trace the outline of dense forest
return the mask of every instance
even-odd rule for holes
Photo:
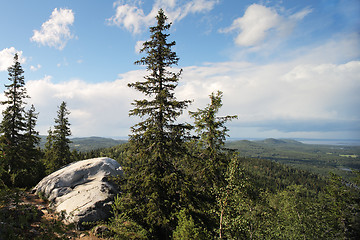
[[[226,143],[226,147],[237,150],[241,156],[246,157],[268,159],[294,167],[302,170],[306,170],[327,177],[330,171],[348,180],[357,176],[353,170],[360,170],[360,146],[327,145],[306,144],[290,139],[264,139],[266,140],[250,141],[245,140],[237,141],[229,141]]]
[[[183,70],[174,73],[172,68],[180,60],[172,49],[176,43],[168,40],[170,25],[163,11],[159,10],[157,17],[157,25],[150,28],[150,39],[144,43],[141,51],[145,56],[134,63],[146,66],[148,73],[141,82],[129,83],[129,87],[143,93],[145,98],[133,101],[129,115],[139,117],[140,121],[132,127],[128,142],[114,147],[82,152],[70,149],[71,130],[66,102],[62,102],[59,106],[53,128],[49,129],[44,148],[39,147],[40,137],[35,128],[38,114],[33,105],[25,112],[27,97],[23,73],[16,54],[13,65],[8,69],[10,82],[5,93],[7,100],[1,103],[6,106],[0,126],[1,161],[0,168],[0,239],[28,239],[22,234],[35,218],[30,209],[22,207],[17,193],[23,189],[30,189],[44,176],[71,162],[92,157],[106,156],[117,160],[123,167],[125,174],[113,179],[122,193],[116,197],[112,206],[112,217],[106,222],[101,223],[110,229],[101,237],[113,239],[360,239],[360,174],[354,170],[354,178],[346,179],[332,172],[325,177],[267,159],[261,159],[251,153],[242,152],[237,142],[225,145],[228,129],[225,125],[237,115],[217,116],[222,104],[223,93],[219,91],[210,94],[210,103],[203,108],[189,113],[194,124],[179,122],[179,118],[192,101],[177,99],[174,94]],[[258,149],[258,144],[253,148],[265,152],[273,157],[278,153],[268,144],[267,148]],[[56,235],[49,235],[39,236],[37,239],[62,239]],[[12,208],[5,207],[11,196],[15,199]]]

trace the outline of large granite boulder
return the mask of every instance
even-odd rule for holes
[[[64,214],[65,220],[69,223],[77,223],[80,228],[82,222],[89,222],[101,220],[108,218],[110,213],[111,207],[114,197],[118,192],[117,187],[107,180],[109,176],[123,175],[122,169],[118,162],[109,158],[103,157],[80,161],[72,163],[49,175],[40,181],[33,190],[34,193],[40,193],[46,197],[57,212]]]

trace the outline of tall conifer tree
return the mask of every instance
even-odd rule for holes
[[[218,91],[210,95],[210,103],[203,109],[199,109],[194,112],[189,112],[190,116],[195,119],[195,130],[198,134],[198,139],[199,153],[198,158],[195,164],[199,174],[196,177],[197,181],[196,185],[199,190],[205,189],[205,191],[200,191],[206,200],[213,209],[212,213],[219,212],[220,219],[216,220],[220,223],[220,239],[221,237],[223,212],[223,208],[217,209],[216,204],[216,200],[222,192],[224,187],[228,184],[226,180],[226,172],[229,163],[230,157],[224,150],[224,146],[228,130],[225,123],[238,117],[236,115],[230,116],[217,116],[219,111],[222,106],[222,91]],[[210,218],[216,217],[211,213]]]
[[[178,210],[183,199],[181,195],[181,174],[176,168],[174,162],[176,158],[183,154],[185,140],[190,126],[186,124],[180,124],[175,122],[190,102],[189,100],[179,101],[175,98],[174,91],[178,83],[181,72],[172,72],[171,67],[177,64],[179,59],[171,49],[176,41],[168,42],[169,34],[165,33],[172,25],[166,23],[167,18],[161,8],[156,18],[158,24],[150,29],[150,40],[144,43],[141,52],[147,55],[134,64],[145,65],[149,74],[142,80],[128,85],[142,93],[148,98],[135,101],[129,115],[139,117],[143,120],[131,128],[132,132],[130,136],[130,150],[128,164],[125,168],[126,175],[125,179],[126,183],[122,189],[121,204],[119,211],[129,220],[147,230],[152,237],[158,239],[168,239],[175,224],[174,215]]]
[[[52,144],[53,151],[52,162],[50,165],[52,171],[56,170],[65,165],[71,162],[71,154],[69,145],[71,142],[68,137],[71,136],[70,124],[69,121],[68,116],[70,113],[67,108],[66,104],[67,103],[63,101],[59,107],[57,114],[57,118],[55,120],[55,124],[53,134],[53,146]]]
[[[169,70],[172,66],[177,64],[179,59],[176,54],[170,49],[176,44],[175,41],[170,42],[166,41],[169,35],[164,32],[170,29],[171,24],[166,24],[167,18],[161,8],[156,16],[158,26],[150,27],[150,40],[145,42],[140,52],[148,55],[135,62],[134,64],[145,65],[149,74],[144,77],[145,81],[139,81],[128,85],[142,93],[150,99],[135,100],[133,104],[136,107],[130,111],[130,116],[138,116],[144,120],[132,127],[132,134],[129,139],[134,143],[139,143],[142,145],[152,145],[150,153],[163,160],[170,156],[176,154],[183,140],[184,134],[190,127],[187,125],[174,123],[191,101],[187,100],[183,101],[178,101],[174,95],[174,91],[177,86],[182,70],[176,73]]]
[[[44,152],[44,162],[46,169],[46,173],[49,174],[54,171],[55,168],[54,163],[54,153],[53,149],[54,135],[52,130],[51,127],[50,128],[48,131],[48,135],[46,138],[46,140]]]
[[[25,144],[24,146],[26,150],[28,159],[37,160],[40,154],[38,149],[37,148],[40,142],[39,132],[35,130],[38,114],[35,109],[34,105],[31,105],[31,107],[26,113],[26,119],[25,140]]]
[[[189,112],[191,117],[195,119],[195,130],[199,136],[199,144],[203,151],[202,157],[204,166],[206,170],[206,175],[207,183],[213,184],[219,187],[220,182],[224,179],[224,174],[227,167],[227,158],[224,153],[223,150],[228,130],[225,123],[238,117],[236,115],[230,116],[230,115],[221,117],[217,115],[222,105],[222,92],[217,90],[217,94],[213,93],[209,96],[211,101],[204,109],[199,109],[194,112]]]
[[[14,60],[14,64],[8,68],[8,73],[9,77],[8,79],[11,83],[5,86],[7,89],[4,93],[7,100],[0,103],[6,106],[6,108],[3,112],[3,118],[0,125],[1,139],[1,143],[3,143],[3,150],[5,153],[5,158],[2,164],[7,171],[14,176],[13,174],[25,167],[25,157],[23,145],[25,140],[24,133],[26,129],[25,111],[24,109],[26,104],[25,99],[29,97],[26,92],[25,83],[23,74],[24,72],[20,64],[18,55],[15,53]]]
[[[26,159],[26,171],[23,171],[22,175],[23,186],[34,186],[40,179],[44,177],[45,171],[42,161],[40,161],[41,155],[41,151],[39,145],[40,141],[39,132],[35,128],[37,120],[38,114],[35,109],[34,105],[31,105],[30,109],[26,112],[25,116],[26,120],[26,127],[24,137],[24,142],[23,146],[25,154],[24,156]]]

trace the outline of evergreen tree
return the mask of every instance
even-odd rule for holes
[[[225,123],[238,117],[236,116],[228,116],[222,117],[216,116],[222,106],[222,92],[218,90],[217,94],[213,93],[209,96],[211,101],[204,109],[198,109],[194,112],[189,112],[190,116],[195,119],[195,130],[198,135],[198,146],[197,161],[193,163],[196,175],[192,178],[196,179],[196,187],[204,200],[207,201],[207,208],[212,209],[212,213],[221,212],[218,214],[207,216],[205,216],[210,224],[210,219],[216,223],[212,222],[213,228],[220,222],[219,230],[221,239],[222,223],[222,219],[224,208],[224,204],[220,204],[217,209],[213,209],[217,207],[216,200],[220,203],[227,202],[227,200],[222,199],[223,189],[227,185],[225,176],[230,157],[224,150],[224,146],[228,130]]]
[[[53,154],[50,165],[51,166],[50,171],[54,171],[67,164],[71,162],[71,154],[69,145],[71,142],[68,137],[71,136],[70,124],[67,116],[71,113],[67,109],[65,102],[62,102],[57,113],[57,117],[55,120],[55,124],[53,134],[52,152]],[[50,139],[52,137],[49,137],[49,141]]]
[[[50,126],[50,129],[48,130],[48,134],[46,138],[46,140],[44,152],[44,159],[43,159],[46,169],[46,173],[49,174],[54,171],[54,168],[55,170],[53,155],[54,157],[53,149],[54,135],[52,130]]]
[[[216,116],[222,105],[222,92],[218,91],[215,95],[213,92],[210,96],[211,103],[204,109],[199,109],[195,112],[189,112],[191,117],[195,118],[195,130],[198,134],[199,138],[198,144],[202,150],[201,157],[205,170],[206,182],[218,186],[224,177],[227,166],[227,158],[223,152],[228,130],[225,123],[238,117],[236,115],[230,116],[230,115],[222,117]]]
[[[186,132],[190,126],[182,124],[175,124],[176,120],[191,101],[187,100],[183,101],[179,101],[174,97],[174,92],[180,77],[182,70],[176,73],[170,71],[170,67],[177,64],[179,59],[176,54],[170,49],[176,44],[174,40],[168,44],[167,40],[168,34],[163,33],[170,28],[171,24],[166,24],[167,18],[161,8],[157,16],[157,26],[150,28],[151,35],[150,40],[144,43],[140,52],[144,52],[148,55],[135,62],[135,64],[146,65],[149,75],[144,77],[145,81],[139,81],[135,83],[128,84],[129,86],[143,93],[148,97],[153,99],[134,100],[136,101],[132,104],[136,107],[130,111],[130,116],[138,116],[141,118],[148,117],[144,120],[132,127],[132,134],[129,141],[142,146],[151,146],[151,151],[146,151],[164,161],[169,156],[173,156],[179,153]],[[142,149],[149,149],[146,147],[142,147]]]
[[[27,111],[25,116],[26,120],[25,139],[23,146],[25,154],[26,162],[26,172],[22,173],[26,175],[23,176],[24,180],[24,185],[29,186],[33,186],[45,175],[45,170],[42,162],[40,161],[41,157],[41,151],[39,147],[40,139],[39,132],[35,130],[38,115],[35,111],[34,105],[32,105],[30,109]]]
[[[40,142],[39,132],[35,130],[36,123],[37,121],[38,113],[35,112],[35,108],[33,104],[26,114],[26,121],[25,142],[24,147],[25,149],[27,154],[27,158],[30,159],[34,160],[38,160],[40,152],[38,147]]]
[[[182,209],[178,214],[178,225],[176,228],[173,233],[173,240],[193,240],[210,239],[204,234],[204,230],[196,226],[194,221],[191,215],[189,217],[187,214],[185,209]]]
[[[148,99],[137,100],[133,103],[134,107],[130,112],[129,116],[138,116],[144,120],[132,127],[132,133],[129,139],[130,144],[129,157],[125,166],[125,183],[122,187],[121,204],[119,211],[126,221],[134,222],[147,230],[151,238],[162,239],[168,239],[176,225],[174,214],[179,210],[184,199],[182,189],[182,174],[176,167],[174,163],[183,153],[185,141],[190,125],[176,123],[177,119],[191,101],[179,101],[175,98],[174,94],[181,72],[171,72],[171,66],[178,64],[179,57],[170,49],[175,45],[175,41],[169,43],[167,39],[169,35],[164,32],[170,28],[171,24],[166,24],[167,18],[162,10],[159,10],[157,17],[157,25],[150,28],[150,40],[144,43],[141,52],[148,54],[134,64],[146,65],[149,75],[145,76],[145,80],[129,84],[129,86],[145,94]]]
[[[0,103],[6,106],[6,108],[3,112],[3,118],[0,127],[0,131],[2,135],[0,140],[3,145],[3,150],[6,156],[2,164],[4,168],[9,172],[13,179],[12,183],[16,184],[14,179],[16,178],[17,172],[26,167],[25,166],[24,150],[23,145],[25,140],[24,131],[26,130],[25,109],[25,99],[28,98],[26,91],[23,73],[24,72],[19,62],[18,55],[15,53],[14,60],[14,65],[8,68],[9,81],[12,83],[4,86],[8,89],[4,93],[7,100]]]

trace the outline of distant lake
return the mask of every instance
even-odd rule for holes
[[[286,138],[288,139],[292,139],[300,142],[306,144],[330,145],[349,146],[360,146],[360,139],[317,139],[299,138]],[[228,141],[245,140],[254,141],[265,140],[262,138],[229,138]],[[280,139],[282,138],[277,138]]]
[[[328,145],[334,145],[353,146],[360,146],[360,139],[294,139],[297,141],[307,144],[311,144]]]

